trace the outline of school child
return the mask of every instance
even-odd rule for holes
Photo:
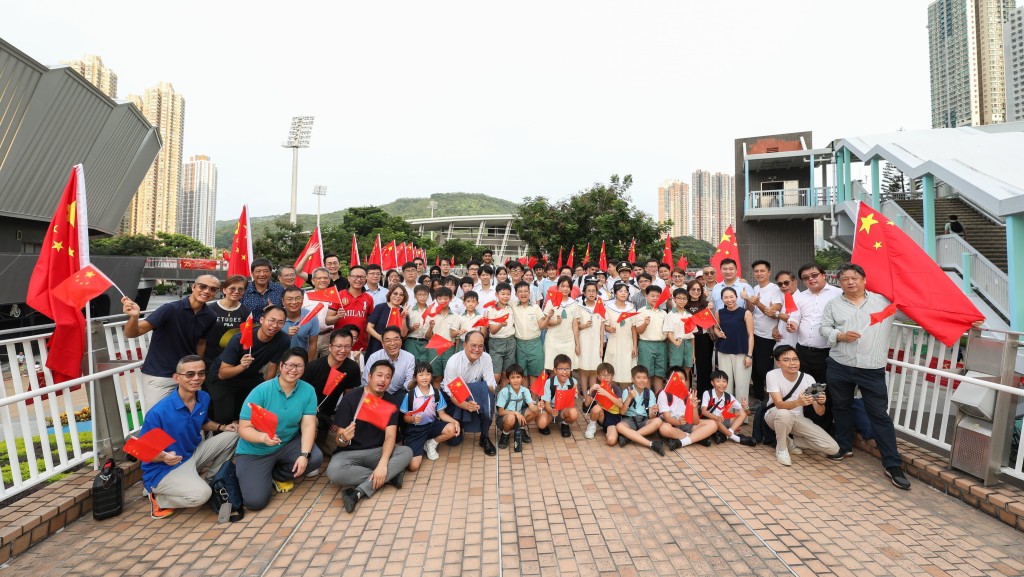
[[[465,335],[470,332],[477,331],[481,331],[481,327],[474,326],[482,317],[478,311],[478,297],[475,291],[471,290],[464,293],[463,300],[466,307],[466,312],[458,317],[458,325],[452,327],[451,336],[461,341],[458,348],[462,348],[462,344],[465,340]]]
[[[567,356],[571,364],[578,364],[580,308],[579,303],[571,299],[572,278],[568,276],[561,276],[557,282],[557,288],[564,297],[557,308],[549,298],[544,307],[547,329],[547,333],[544,339],[544,361],[546,369],[554,369],[554,359],[562,355]]]
[[[428,460],[438,460],[437,448],[439,444],[461,434],[460,424],[445,412],[446,402],[439,390],[432,385],[433,372],[429,363],[419,362],[414,369],[414,385],[400,405],[404,432],[404,445],[412,450],[413,457],[406,470],[415,471],[419,469],[425,451]]]
[[[666,337],[664,329],[666,312],[655,306],[663,293],[661,287],[651,283],[645,288],[646,305],[640,309],[636,319],[635,329],[638,336],[638,352],[637,363],[648,368],[651,383],[655,392],[660,391],[664,384],[667,366],[667,354]]]
[[[491,358],[496,381],[500,386],[506,382],[504,375],[508,368],[516,363],[515,319],[510,305],[511,295],[511,286],[507,283],[499,283],[495,289],[496,299],[496,304],[484,313],[490,321],[488,325],[490,336],[487,342],[488,352]]]
[[[530,382],[543,372],[544,362],[544,356],[541,332],[546,326],[546,318],[541,310],[531,299],[532,286],[527,281],[521,281],[514,286],[518,303],[510,307],[514,318],[514,324],[516,343],[516,363],[524,369]]]
[[[408,325],[408,332],[402,348],[412,354],[418,363],[430,361],[430,354],[426,348],[429,317],[427,322],[423,322],[423,313],[428,310],[429,289],[424,285],[417,285],[414,290],[415,303],[411,307],[406,318]]]
[[[636,333],[633,328],[636,320],[635,316],[620,320],[621,313],[628,313],[636,311],[633,305],[627,301],[630,289],[627,283],[615,283],[613,291],[615,299],[606,303],[606,315],[604,325],[604,329],[607,334],[607,341],[603,360],[615,367],[615,374],[619,380],[618,382],[625,390],[630,384],[628,376],[636,363],[637,351]]]
[[[711,372],[710,377],[713,389],[704,393],[701,402],[701,416],[715,422],[717,431],[713,439],[717,443],[723,442],[727,439],[748,446],[756,446],[754,440],[750,437],[736,433],[747,417],[747,412],[740,401],[727,392],[729,382],[726,373],[720,370]],[[729,412],[734,417],[727,417],[722,414]]]
[[[427,323],[428,328],[425,337],[429,341],[436,334],[445,340],[452,341],[451,329],[458,326],[458,317],[450,310],[449,305],[453,293],[446,287],[440,287],[435,295],[435,306],[439,308],[437,313],[431,317]],[[434,353],[430,362],[434,376],[434,387],[438,386],[443,375],[446,363],[456,351],[453,345],[441,354]]]
[[[642,365],[637,365],[631,369],[632,386],[628,387],[622,391],[622,400],[626,410],[623,419],[615,426],[619,436],[618,441],[620,446],[625,446],[630,440],[648,447],[661,456],[665,455],[664,443],[660,440],[647,440],[646,436],[658,431],[663,421],[658,416],[658,407],[655,395],[649,388],[649,376],[647,368]]]
[[[523,386],[526,375],[524,370],[519,364],[512,364],[506,370],[504,375],[508,385],[501,389],[497,395],[496,404],[499,426],[501,431],[498,444],[498,449],[504,449],[508,446],[510,432],[513,432],[513,452],[521,452],[523,442],[531,442],[526,432],[529,423],[536,420],[540,411],[533,399],[530,389]]]
[[[560,423],[561,437],[571,437],[571,431],[570,424],[575,423],[579,416],[577,408],[574,406],[557,411],[554,409],[556,392],[577,388],[577,381],[571,376],[572,366],[571,360],[567,355],[559,354],[553,359],[554,373],[545,384],[545,388],[539,404],[540,414],[537,419],[538,430],[545,435],[551,434],[548,426],[553,419]]]
[[[586,394],[597,381],[597,368],[602,362],[602,358],[604,339],[604,318],[599,314],[595,313],[599,300],[597,284],[591,281],[587,281],[583,289],[583,301],[579,307],[579,341],[580,345],[579,364],[582,393]]]
[[[590,420],[584,435],[586,439],[594,439],[597,427],[600,424],[605,432],[608,446],[614,446],[618,440],[616,426],[621,420],[621,414],[624,406],[621,388],[614,384],[614,366],[609,363],[600,363],[597,368],[597,381],[586,393],[584,397],[584,408],[589,408],[588,415]],[[611,402],[612,406],[606,410],[597,400],[599,396]],[[612,390],[611,394],[602,388],[602,383],[608,383]]]
[[[700,419],[699,402],[695,388],[689,388],[689,401],[693,407],[693,424],[686,423],[686,409],[687,399],[672,395],[663,389],[658,396],[658,407],[663,423],[659,429],[660,435],[667,440],[667,448],[673,451],[694,443],[699,443],[705,446],[711,446],[710,437],[717,431],[717,422],[707,419]],[[672,366],[669,372],[683,376],[683,368],[679,366]]]
[[[666,317],[664,328],[668,343],[668,365],[681,367],[686,381],[691,383],[692,368],[694,361],[694,334],[696,330],[696,326],[688,332],[685,325],[686,320],[692,316],[686,309],[688,302],[687,288],[675,288],[672,293],[674,306],[673,311],[668,313]]]

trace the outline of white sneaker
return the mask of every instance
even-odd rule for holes
[[[792,462],[788,451],[783,449],[784,450],[777,450],[776,455],[777,461],[781,464],[785,466],[791,466]]]
[[[320,469],[318,466],[318,468],[307,471],[304,476],[307,478],[311,478],[316,477],[320,475]]]
[[[803,454],[803,450],[797,446],[794,442],[789,445],[788,451],[793,454],[797,455],[801,455]]]
[[[430,460],[435,461],[439,459],[439,455],[437,451],[438,444],[436,440],[432,439],[428,439],[425,443],[424,447],[426,456]]]
[[[595,438],[597,427],[596,421],[590,421],[588,424],[584,434],[585,439],[591,439]]]

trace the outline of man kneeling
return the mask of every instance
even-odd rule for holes
[[[333,456],[327,470],[327,475],[331,482],[343,487],[342,495],[345,511],[352,513],[360,500],[370,496],[386,483],[390,483],[397,488],[401,488],[405,470],[413,456],[413,450],[404,446],[396,446],[397,431],[400,418],[397,410],[392,413],[386,429],[382,430],[367,422],[354,419],[364,397],[375,396],[383,402],[384,395],[391,381],[394,369],[389,361],[382,359],[373,363],[368,372],[367,385],[351,390],[343,396],[335,412],[335,423],[338,428],[337,451]]]
[[[765,423],[776,432],[777,440],[776,456],[779,463],[786,466],[791,465],[790,453],[802,455],[801,445],[825,455],[833,455],[839,452],[839,447],[836,441],[810,419],[804,416],[804,406],[812,405],[816,414],[821,415],[825,412],[826,395],[823,391],[813,395],[808,393],[807,389],[816,382],[808,375],[800,372],[800,362],[795,349],[788,345],[782,345],[773,350],[773,354],[778,368],[769,372],[766,377],[766,391],[770,397],[770,407],[765,414]]]

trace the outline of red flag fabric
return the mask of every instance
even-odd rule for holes
[[[697,324],[693,316],[689,316],[683,319],[684,325],[684,330],[687,335],[694,332],[697,326]]]
[[[385,271],[396,268],[400,265],[397,264],[396,243],[393,239],[392,241],[383,247],[381,256],[382,262],[381,266]]]
[[[896,303],[892,303],[881,311],[874,313],[870,314],[869,316],[871,320],[869,326],[876,324],[882,321],[886,318],[895,314],[897,307]]]
[[[562,251],[562,247],[559,248],[559,253],[557,263],[557,267],[560,271],[563,265]]]
[[[588,243],[586,249],[583,261],[584,264],[589,264],[591,260],[590,243]]]
[[[422,404],[417,408],[413,410],[408,412],[407,414],[412,415],[416,414],[421,413],[427,409],[433,401],[433,395],[429,395],[423,398]]]
[[[683,270],[686,270],[688,266],[688,261],[685,255],[682,255],[676,264],[676,267]]]
[[[386,430],[397,407],[391,403],[371,394],[365,394],[360,408],[357,412],[356,419],[368,423],[381,430]]]
[[[337,288],[333,286],[326,287],[328,288],[318,290],[308,291],[304,294],[311,300],[339,304],[341,303],[341,298]]]
[[[723,408],[721,415],[724,419],[732,419],[734,418],[738,415],[728,410],[728,406],[727,408]]]
[[[706,330],[717,325],[717,323],[710,309],[704,309],[691,317],[696,325]]]
[[[367,260],[368,264],[373,264],[382,265],[382,251],[380,235],[378,234],[376,238],[370,254]]]
[[[311,277],[314,270],[323,266],[323,248],[319,225],[314,230],[306,244],[293,265],[296,269],[304,254],[315,244],[319,245],[317,250],[307,261],[303,268],[298,272],[304,272]],[[296,276],[295,286],[302,287],[305,281],[300,276]]]
[[[884,215],[861,201],[851,261],[863,267],[866,275],[866,289],[884,296],[929,333],[948,346],[952,346],[974,322],[984,320],[984,317],[963,292],[921,247]]]
[[[239,275],[249,278],[251,274],[250,265],[252,258],[252,241],[249,217],[247,211],[247,205],[243,205],[242,211],[236,226],[229,255],[227,276]]]
[[[497,305],[497,301],[495,300],[491,300],[493,301],[487,301],[489,302],[483,304],[482,308],[485,309],[493,308]]]
[[[222,251],[222,259],[226,261],[228,261],[230,257],[228,251]]]
[[[53,289],[72,276],[88,263],[88,225],[84,176],[84,171],[81,164],[72,167],[69,179],[47,230],[40,253],[29,280],[26,302],[29,306],[53,320],[56,326],[47,346],[49,352],[46,363],[53,374],[54,382],[63,382],[81,376],[81,365],[85,350],[85,320],[79,307],[70,305],[54,297]]]
[[[240,340],[240,348],[244,350],[253,348],[253,320],[251,312],[244,323],[242,323],[239,328]]]
[[[439,256],[436,256],[435,259],[435,266],[439,266],[440,264],[440,260]]]
[[[555,307],[560,306],[563,301],[564,296],[561,292],[557,287],[550,287],[547,293],[547,302],[549,302]]]
[[[178,268],[197,270],[216,270],[218,265],[217,259],[204,259],[182,258],[178,258]],[[225,251],[223,254],[227,254]]]
[[[793,294],[788,291],[784,293],[785,307],[785,312],[788,314],[792,314],[798,310]]]
[[[529,257],[528,262],[526,266],[532,269],[533,268],[537,265],[538,261],[537,257],[531,257],[533,256]]]
[[[346,373],[340,372],[337,368],[331,367],[329,373],[329,375],[324,388],[324,397],[329,396],[344,379],[346,377]]]
[[[639,311],[634,311],[630,312],[624,312],[620,313],[617,322],[621,323],[630,318],[639,314]]]
[[[469,389],[465,382],[460,377],[456,377],[456,379],[448,383],[449,392],[454,400],[459,403],[463,403],[472,396]]]
[[[391,308],[386,325],[390,327],[400,327],[402,319],[402,312],[400,308]]]
[[[594,314],[599,314],[602,318],[606,318],[607,311],[603,301],[599,296],[594,307]]]
[[[142,462],[150,462],[175,442],[173,438],[163,430],[159,428],[152,428],[139,438],[129,437],[125,442],[123,448],[124,452],[135,457]]]
[[[610,399],[600,395],[596,395],[596,400],[600,406],[606,410],[608,410],[614,407],[614,402]],[[611,386],[607,381],[601,381],[600,386],[605,391],[614,396],[614,391]]]
[[[356,236],[353,232],[350,251],[350,256],[349,263],[350,267],[353,265],[361,265],[358,249],[358,245]]]
[[[738,244],[731,224],[727,228],[721,239],[716,251],[710,260],[710,264],[715,268],[717,281],[721,282],[724,278],[721,273],[721,261],[729,257],[736,262],[737,270],[741,270]]]
[[[426,348],[435,350],[438,356],[441,355],[455,344],[451,341],[438,334],[434,334],[426,346]]]
[[[530,388],[531,393],[538,399],[543,396],[544,392],[545,385],[548,375],[546,371],[542,371],[542,373],[535,379]]]
[[[507,313],[501,316],[489,319],[490,322],[498,324],[507,322],[511,314]]]
[[[299,326],[302,326],[311,322],[324,307],[325,306],[323,302],[318,302],[318,304],[306,315],[300,320]]]
[[[254,403],[249,403],[249,407],[251,412],[250,418],[250,422],[255,429],[266,434],[272,439],[276,437],[276,431],[278,423],[278,418],[276,414]]]
[[[689,398],[689,390],[682,376],[677,372],[673,372],[665,387],[665,392],[678,398],[687,399]]]
[[[110,279],[92,264],[88,264],[53,288],[53,297],[76,309],[80,309],[86,306],[90,300],[102,294],[114,284]]]
[[[601,248],[599,256],[599,269],[603,271],[607,271],[608,267],[606,252],[605,241],[602,241]]]
[[[665,287],[660,294],[658,301],[656,301],[655,308],[659,308],[671,298],[672,294],[671,287]]]
[[[573,387],[566,390],[559,390],[555,392],[554,407],[557,412],[565,409],[571,408],[575,405],[576,393],[576,388]]]
[[[570,298],[574,300],[578,299],[582,293],[580,289],[577,285],[573,284],[570,293]]]
[[[567,258],[566,264],[570,269],[573,268],[574,264],[574,246],[570,248],[570,252]]]
[[[695,408],[688,396],[685,407],[685,423],[692,425],[695,421]]]
[[[628,256],[627,260],[631,263],[636,263],[636,254],[635,250],[636,244],[635,238],[633,238],[629,247]]]
[[[450,260],[450,265],[453,267],[457,266],[456,265],[456,260],[454,254],[453,254]]]
[[[406,243],[398,243],[395,245],[396,261],[396,267],[400,267],[410,260],[411,260],[408,256],[408,252],[407,248]]]
[[[481,327],[487,327],[491,320],[486,317],[487,316],[483,316],[472,325],[474,328]]]
[[[672,255],[671,238],[670,236],[667,236],[665,240],[665,246],[664,244],[662,263],[672,266],[674,262]]]
[[[440,309],[440,304],[436,301],[430,304],[424,311],[422,315],[422,320],[423,322],[427,321],[430,317],[437,315]]]

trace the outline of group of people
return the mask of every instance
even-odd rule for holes
[[[591,440],[600,428],[608,446],[636,443],[661,455],[695,444],[734,442],[753,447],[758,442],[740,432],[741,425],[760,418],[776,435],[776,460],[786,467],[806,449],[836,461],[852,456],[854,422],[879,445],[886,473],[896,487],[908,489],[888,411],[884,371],[892,317],[873,323],[870,316],[887,308],[889,301],[865,290],[865,272],[851,263],[839,269],[839,288],[828,285],[824,269],[815,264],[773,274],[766,260],[752,264],[753,285],[744,281],[730,258],[688,280],[686,271],[652,260],[642,263],[619,262],[602,271],[593,262],[570,268],[548,263],[532,269],[513,259],[497,267],[489,250],[459,278],[445,259],[428,271],[420,258],[386,273],[377,265],[351,265],[342,277],[338,255],[326,254],[324,267],[303,273],[303,265],[278,267],[276,283],[270,261],[254,259],[250,278],[199,276],[185,298],[162,306],[141,320],[138,304],[124,298],[127,338],[153,331],[140,375],[146,413],[142,433],[157,426],[170,434],[175,443],[142,468],[154,519],[209,500],[208,482],[224,462],[233,459],[246,508],[264,508],[274,492],[289,492],[301,478],[318,475],[327,455],[326,476],[341,488],[347,512],[388,483],[400,489],[405,474],[438,457],[440,445],[457,445],[474,433],[485,455],[532,442],[530,430],[549,436],[553,424],[567,438],[577,422]],[[320,308],[296,283],[300,280],[318,290],[336,286],[340,298]],[[263,409],[278,417],[274,435],[253,423]],[[392,409],[385,422],[358,417],[382,404]],[[715,322],[697,325],[692,318],[710,309]],[[490,438],[495,423],[497,447]]]

